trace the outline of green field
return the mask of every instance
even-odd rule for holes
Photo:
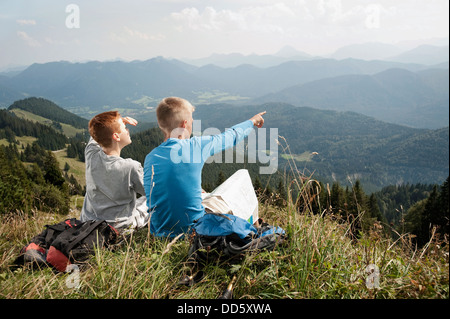
[[[17,145],[19,150],[20,149],[22,148],[22,146],[24,147],[28,144],[32,144],[33,142],[37,140],[37,138],[28,136],[23,136],[21,137],[16,137],[16,140],[20,143]],[[6,139],[0,139],[0,145],[2,145],[6,146],[10,144]]]
[[[59,166],[61,170],[63,170],[66,162],[70,167],[68,173],[69,177],[72,173],[75,178],[76,178],[78,182],[81,186],[85,186],[85,163],[78,160],[79,159],[71,158],[67,157],[67,153],[66,149],[62,149],[64,150],[54,151],[53,153],[56,157],[59,163]]]
[[[306,152],[299,154],[287,154],[285,153],[281,154],[281,157],[287,160],[294,160],[298,162],[307,162],[311,161],[314,155],[315,154],[307,151]]]
[[[50,126],[52,126],[52,121],[50,120],[30,112],[19,109],[10,110],[19,117],[28,120],[35,122],[36,122]],[[82,133],[84,129],[78,129],[70,125],[64,123],[60,123],[62,128],[62,133],[63,133],[68,137],[72,137],[76,135],[78,133]]]

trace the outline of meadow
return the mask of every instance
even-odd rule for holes
[[[233,297],[239,299],[449,299],[449,261],[448,242],[437,242],[433,236],[428,244],[419,248],[414,245],[413,236],[405,234],[394,240],[386,236],[383,229],[390,226],[376,223],[368,233],[361,234],[357,240],[350,236],[352,225],[336,216],[310,211],[309,205],[303,205],[300,212],[298,202],[289,197],[285,207],[274,206],[272,198],[260,199],[259,215],[270,224],[279,226],[286,230],[288,236],[285,242],[271,251],[248,254],[238,261],[222,260],[213,261],[201,267],[193,267],[187,260],[190,243],[188,236],[175,241],[156,239],[149,232],[148,228],[143,228],[123,238],[121,242],[109,249],[96,249],[95,254],[81,266],[74,285],[74,273],[56,273],[49,268],[33,269],[28,266],[13,267],[13,263],[21,248],[46,225],[56,223],[70,217],[80,217],[80,197],[73,199],[70,214],[66,216],[36,211],[0,216],[0,298],[13,299],[217,299],[235,276]],[[310,201],[308,187],[315,183],[312,178],[299,178],[290,185],[298,191],[297,200]],[[193,286],[178,285],[181,277],[194,275],[199,268],[204,274],[203,278]]]

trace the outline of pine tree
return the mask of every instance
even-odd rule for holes
[[[344,193],[340,186],[338,182],[336,182],[332,184],[330,199],[330,204],[332,208],[332,211],[339,214],[343,212],[344,202]]]
[[[375,219],[379,221],[383,221],[383,218],[381,212],[379,208],[375,194],[372,193],[370,197],[369,196],[368,206],[368,210],[370,217]]]
[[[48,151],[45,158],[44,159],[43,167],[45,172],[44,177],[47,182],[60,188],[61,189],[62,188],[65,181],[56,158],[55,157],[50,151]]]
[[[67,173],[70,169],[70,165],[66,162],[65,161],[64,169],[63,170]]]
[[[18,154],[14,152],[14,146],[5,147],[1,145],[0,146],[0,213],[10,212],[14,212],[18,210],[26,211],[30,208],[32,201],[32,196],[31,183],[27,175],[26,170],[22,163],[17,158]]]
[[[449,177],[447,177],[447,178],[444,182],[441,187],[441,191],[439,196],[438,199],[440,209],[439,210],[439,214],[437,215],[435,220],[436,224],[440,226],[441,235],[447,234],[448,237],[449,231],[449,216],[450,218],[449,209],[449,199],[450,195],[449,188]]]
[[[218,177],[216,183],[216,187],[220,186],[226,179],[224,174],[223,171],[220,171],[218,175]]]
[[[436,217],[435,216],[439,215],[439,211],[438,192],[437,185],[435,185],[429,197],[426,202],[424,210],[422,217],[422,222],[420,234],[418,234],[419,239],[421,244],[423,244],[429,241],[431,234],[431,230],[434,225],[436,225],[435,221]]]
[[[260,180],[258,176],[256,176],[254,180],[253,185],[255,191],[257,195],[260,195],[262,191],[262,185]]]

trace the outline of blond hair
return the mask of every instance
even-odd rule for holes
[[[177,97],[167,97],[162,100],[159,104],[156,110],[156,114],[159,127],[165,132],[169,133],[173,130],[179,127],[182,122],[189,119],[189,115],[196,109],[192,106],[190,102],[184,99]]]

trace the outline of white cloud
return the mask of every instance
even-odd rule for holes
[[[15,21],[20,25],[36,25],[36,21],[31,19],[31,20],[20,19]]]
[[[284,3],[279,2],[269,5],[244,7],[235,11],[227,9],[217,10],[208,5],[201,13],[196,7],[187,8],[171,14],[172,19],[179,23],[178,30],[188,29],[210,31],[247,31],[270,32],[283,32],[284,26],[278,22],[283,19],[295,18],[296,14]]]
[[[296,37],[300,34],[314,33],[318,36],[330,35],[330,30],[334,37],[338,33],[348,37],[348,26],[357,29],[368,29],[379,28],[383,17],[396,15],[395,8],[388,7],[387,9],[380,3],[373,3],[369,4],[358,1],[324,0],[295,0],[290,1],[270,1],[260,2],[256,5],[249,5],[234,9],[216,9],[210,5],[201,10],[196,7],[189,7],[173,13],[169,16],[175,23],[175,28],[179,31],[203,31],[212,33],[223,32],[247,32],[277,36]],[[326,30],[324,33],[320,34],[321,30]]]
[[[105,0],[92,1],[80,4],[81,29],[67,29],[64,24],[66,14],[64,6],[56,5],[57,0],[44,0],[49,6],[23,0],[13,1],[7,5],[0,0],[0,41],[11,49],[0,51],[0,64],[25,63],[20,61],[42,61],[77,58],[110,59],[112,55],[142,59],[157,55],[176,57],[199,57],[217,53],[270,54],[287,45],[311,54],[325,55],[344,45],[367,42],[397,43],[407,41],[411,43],[421,43],[427,39],[448,37],[449,23],[449,0],[443,0],[241,0],[171,0],[133,1],[125,3]]]
[[[123,26],[123,31],[118,33],[114,32],[110,32],[109,34],[109,38],[114,41],[119,42],[123,44],[127,43],[130,40],[159,41],[166,39],[164,35],[160,33],[154,34],[150,34],[134,29],[131,28],[127,26]]]
[[[193,4],[170,14],[168,19],[174,29],[180,32],[180,36],[191,39],[195,38],[198,44],[203,37],[204,43],[212,43],[235,50],[250,51],[258,50],[267,52],[272,47],[278,47],[288,44],[306,51],[312,50],[325,53],[344,45],[372,41],[376,42],[393,43],[408,39],[429,37],[433,33],[437,36],[448,36],[448,20],[446,28],[440,28],[439,24],[448,16],[448,2],[441,0],[416,0],[414,4],[406,0],[393,1],[389,0],[366,1],[354,0],[232,0],[210,2],[203,6]]]
[[[129,27],[125,26],[124,29],[128,35],[132,37],[136,37],[143,40],[149,40],[150,38],[150,36],[145,33],[135,30],[130,29]]]
[[[39,47],[41,46],[40,42],[29,36],[26,32],[22,31],[17,31],[17,35],[20,36],[18,37],[25,41],[28,46],[33,47]]]

